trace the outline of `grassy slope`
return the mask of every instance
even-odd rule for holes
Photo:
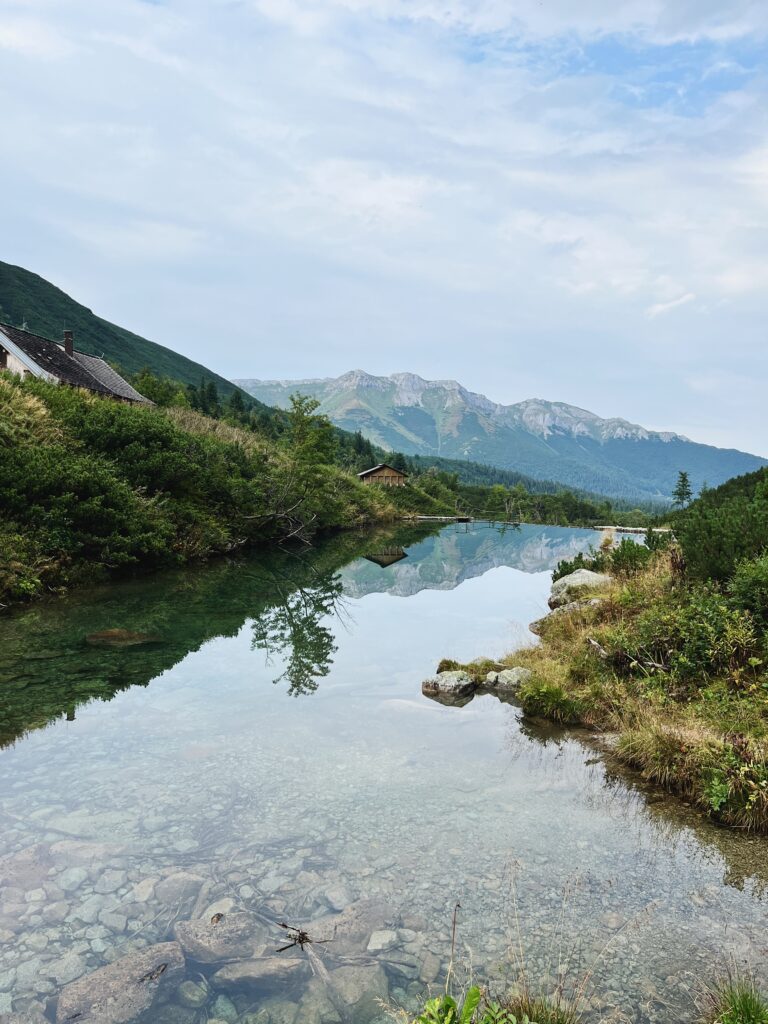
[[[76,347],[89,354],[102,356],[129,374],[135,373],[147,366],[158,376],[197,385],[202,378],[215,383],[221,395],[225,397],[238,390],[232,383],[204,366],[169,349],[104,320],[41,277],[23,268],[0,262],[0,321],[20,326],[25,321],[30,331],[55,340],[60,338],[64,328],[73,330]],[[241,392],[247,405],[264,406],[253,397]]]

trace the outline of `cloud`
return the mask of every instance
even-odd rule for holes
[[[374,373],[410,369],[429,377],[452,377],[507,402],[537,394],[684,433],[715,418],[718,404],[686,384],[693,365],[714,379],[735,360],[757,378],[767,370],[762,341],[768,307],[768,167],[765,64],[768,5],[747,0],[583,0],[518,0],[166,0],[162,3],[25,0],[0,18],[0,99],[7,146],[0,172],[4,257],[63,283],[104,315],[208,362],[214,335],[216,369],[232,376],[330,375],[364,362]],[[711,429],[745,447],[768,446],[768,427],[751,405]]]
[[[41,20],[22,17],[0,18],[0,50],[10,51],[24,57],[49,60],[65,57],[73,52],[73,46],[63,33],[55,30]]]
[[[663,315],[675,309],[694,301],[696,297],[694,293],[690,292],[669,301],[655,304],[651,306],[647,309],[647,314],[650,319]]]

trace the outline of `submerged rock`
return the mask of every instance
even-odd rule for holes
[[[175,924],[174,933],[186,956],[199,963],[214,964],[260,956],[266,950],[267,936],[265,928],[254,915],[244,913],[228,914],[216,923],[207,917],[198,920],[181,922]]]
[[[551,595],[548,602],[551,609],[555,609],[572,601],[585,591],[604,587],[612,582],[612,577],[606,574],[598,573],[582,568],[554,582],[552,586]]]
[[[426,696],[445,704],[461,705],[467,703],[474,695],[477,685],[466,671],[444,671],[422,682],[422,693]]]
[[[160,988],[178,982],[184,970],[184,956],[177,942],[166,942],[130,954],[111,964],[80,978],[64,988],[59,997],[56,1013],[56,1024],[79,1020],[87,1020],[89,1024],[128,1024],[151,1007]]]
[[[90,633],[86,637],[86,642],[91,645],[106,647],[120,647],[135,646],[160,642],[158,636],[117,628]]]
[[[177,1000],[182,1006],[194,1009],[198,1009],[204,1006],[208,999],[208,992],[207,987],[203,985],[190,980],[185,980],[179,986],[177,992]]]
[[[307,958],[293,957],[278,955],[266,955],[262,957],[244,960],[224,966],[213,975],[213,984],[218,989],[233,990],[237,991],[244,987],[268,988],[272,986],[281,987],[303,974],[309,973],[309,963]]]

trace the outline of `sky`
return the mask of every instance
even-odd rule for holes
[[[288,378],[334,376],[357,367],[379,375],[409,370],[431,379],[451,378],[502,403],[541,397],[768,456],[768,101],[768,3],[761,0],[394,0],[0,0],[0,258],[37,272],[109,320],[184,353],[228,377]]]

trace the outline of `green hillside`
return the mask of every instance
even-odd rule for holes
[[[77,348],[85,353],[100,356],[130,375],[148,366],[158,377],[173,379],[184,384],[199,385],[201,379],[215,383],[220,395],[226,398],[238,390],[247,406],[264,408],[263,404],[208,368],[166,347],[144,338],[101,318],[42,277],[23,268],[0,261],[0,321],[18,326],[25,323],[30,331],[55,340],[60,339],[65,328],[73,331]]]

